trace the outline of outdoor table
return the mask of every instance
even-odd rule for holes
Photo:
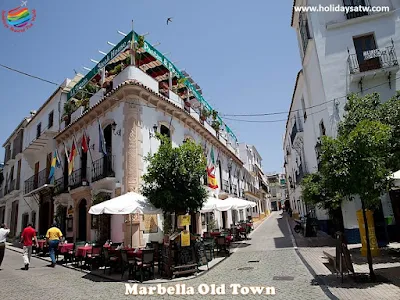
[[[76,256],[79,257],[86,257],[87,252],[92,250],[92,246],[84,246],[82,247],[78,247],[77,249]]]
[[[38,248],[43,249],[45,244],[46,244],[46,240],[38,240],[37,243],[38,244]]]
[[[64,244],[59,244],[58,248],[60,253],[63,254],[73,250],[74,244],[72,243],[62,243]]]
[[[210,232],[210,234],[213,238],[214,237],[218,236],[222,233],[218,232]]]

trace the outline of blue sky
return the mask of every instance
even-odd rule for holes
[[[131,20],[135,20],[135,30],[140,34],[149,32],[148,40],[153,43],[162,42],[157,48],[163,53],[170,52],[167,56],[181,69],[185,69],[202,88],[205,99],[221,114],[245,114],[282,111],[288,111],[297,73],[301,67],[295,31],[290,27],[292,1],[277,1],[253,0],[248,1],[222,0],[185,1],[181,0],[160,1],[152,0],[119,0],[109,1],[101,0],[69,1],[51,0],[28,0],[27,7],[35,10],[37,15],[34,26],[24,33],[14,33],[0,25],[0,63],[59,83],[74,76],[74,69],[84,74],[82,66],[94,67],[90,59],[100,60],[102,55],[97,50],[108,52],[111,48],[106,41],[117,42],[122,38],[116,30],[127,32],[131,29]],[[30,110],[39,108],[55,89],[52,85],[0,68],[0,121],[0,140],[2,144],[23,118],[28,115]],[[262,156],[264,171],[281,171],[283,163],[282,138],[285,130],[285,122],[259,123],[225,120],[242,142],[255,145]],[[241,120],[286,120],[287,114],[266,117],[232,117]],[[20,0],[0,0],[0,10],[9,10],[21,4]],[[173,22],[167,26],[165,20],[173,16]],[[0,163],[4,156],[4,149],[0,149]]]

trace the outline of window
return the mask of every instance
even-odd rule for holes
[[[31,222],[34,228],[35,228],[36,222],[36,212],[34,211],[32,211],[31,216]]]
[[[373,58],[365,60],[364,57],[364,52],[367,51],[377,49],[374,36],[373,34],[369,34],[364,36],[353,38],[354,45],[355,47],[358,64],[359,70],[361,72],[378,69],[381,67],[380,58],[378,57]]]
[[[37,129],[36,138],[39,138],[41,134],[41,124],[40,122],[37,126]]]
[[[48,128],[51,128],[53,126],[54,112],[55,111],[51,111],[48,116]]]
[[[300,13],[299,16],[299,28],[302,45],[303,51],[303,55],[305,55],[308,44],[309,39],[311,39],[310,30],[309,31],[308,21],[306,16],[304,13]]]
[[[321,136],[325,136],[326,134],[326,128],[325,128],[323,120],[322,119],[319,126],[320,128],[320,134]]]
[[[344,6],[353,7],[364,6],[368,6],[366,2],[368,1],[364,0],[343,0]],[[367,11],[359,10],[355,10],[351,11],[351,9],[346,15],[347,19],[351,19],[361,17],[365,15],[369,15]]]
[[[303,112],[304,118],[304,122],[306,121],[307,117],[307,113],[305,103],[304,97],[302,97],[301,102]]]
[[[170,129],[164,125],[161,125],[160,130],[161,135],[163,135],[170,138]]]

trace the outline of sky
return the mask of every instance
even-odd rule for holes
[[[27,0],[27,8],[36,10],[36,19],[30,29],[22,33],[12,32],[0,23],[0,63],[33,75],[58,83],[74,76],[74,70],[86,74],[82,66],[95,67],[90,59],[100,60],[102,56],[97,50],[108,52],[111,48],[106,41],[117,43],[122,37],[116,31],[129,32],[134,21],[135,31],[140,34],[149,33],[146,39],[153,44],[161,42],[157,49],[164,54],[182,70],[186,70],[202,89],[204,98],[221,114],[252,114],[288,111],[297,73],[301,67],[300,57],[295,31],[290,25],[292,6],[292,1],[239,0],[210,0],[194,1],[172,0],[167,1],[157,0],[87,0],[83,1],[37,0]],[[55,90],[55,86],[5,69],[0,67],[0,141],[2,145],[22,119],[32,110],[37,110]],[[283,171],[283,161],[282,143],[286,123],[287,113],[263,117],[230,117],[224,120],[241,141],[255,146],[262,157],[263,172]],[[0,11],[7,11],[21,5],[21,0],[0,0]],[[4,157],[4,148],[0,152],[0,163]],[[165,24],[168,17],[172,17],[172,24]],[[275,120],[282,120],[278,122],[263,122]]]

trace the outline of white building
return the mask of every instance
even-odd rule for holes
[[[347,94],[354,91],[363,95],[378,91],[383,102],[394,95],[399,86],[398,73],[399,68],[396,53],[400,46],[399,32],[400,28],[399,14],[400,2],[391,0],[350,1],[334,0],[294,0],[294,6],[317,6],[362,4],[376,6],[389,6],[390,12],[375,13],[351,12],[347,14],[340,12],[293,12],[291,25],[297,32],[302,68],[297,77],[287,123],[284,144],[286,175],[290,186],[289,195],[293,209],[302,214],[307,210],[302,200],[299,184],[304,174],[317,170],[318,138],[323,135],[336,136],[338,123],[343,115]],[[360,207],[359,201],[343,203],[342,209],[345,231],[349,242],[360,242],[356,212]],[[317,210],[317,215],[325,229],[329,219],[323,211]],[[391,213],[385,197],[383,209],[387,218]]]
[[[251,180],[239,157],[239,145],[234,134],[201,95],[200,88],[187,74],[183,75],[173,64],[147,42],[137,51],[136,64],[130,64],[134,57],[129,48],[132,31],[102,59],[96,67],[85,76],[78,75],[72,80],[66,80],[30,119],[21,124],[24,130],[22,149],[19,150],[21,159],[21,178],[20,197],[10,202],[7,197],[0,197],[0,213],[5,206],[6,222],[15,223],[17,235],[26,223],[25,216],[29,216],[40,235],[44,234],[55,218],[68,239],[89,241],[110,238],[115,242],[130,241],[130,221],[124,216],[115,215],[98,217],[89,215],[87,210],[95,203],[132,191],[139,192],[143,175],[147,167],[144,157],[158,150],[159,143],[155,136],[156,131],[170,137],[175,147],[190,138],[203,145],[210,164],[213,151],[218,188],[210,189],[210,195],[224,199],[230,196],[245,197],[245,192],[255,191],[258,178]],[[148,241],[161,240],[163,236],[161,215],[137,216],[132,221],[134,246],[142,246]],[[235,221],[244,220],[247,216],[245,211],[234,212],[228,211],[215,216],[218,228],[229,228]],[[200,233],[206,230],[209,216],[192,215],[192,231]],[[54,177],[49,178],[53,153],[57,153],[62,165],[55,169]],[[73,142],[76,146],[76,154],[73,160],[74,168],[69,175],[67,152],[70,156]],[[88,151],[83,151],[84,142],[83,135],[87,139]],[[14,132],[4,146],[11,143],[15,137]],[[13,210],[9,206],[16,202],[17,208]],[[7,165],[5,175],[11,170]],[[10,166],[15,164],[7,159]],[[106,145],[102,150],[99,144]],[[105,143],[99,143],[102,137]]]
[[[247,170],[245,180],[246,184],[246,188],[244,191],[244,195],[247,200],[255,202],[257,206],[253,208],[251,210],[251,214],[253,218],[261,218],[271,210],[270,206],[267,196],[266,198],[267,193],[263,189],[263,184],[266,190],[266,183],[262,181],[264,174],[262,168],[262,158],[254,145],[250,145],[243,143],[239,143],[239,151],[241,160],[243,161],[244,167]],[[250,214],[250,208],[248,211]]]

